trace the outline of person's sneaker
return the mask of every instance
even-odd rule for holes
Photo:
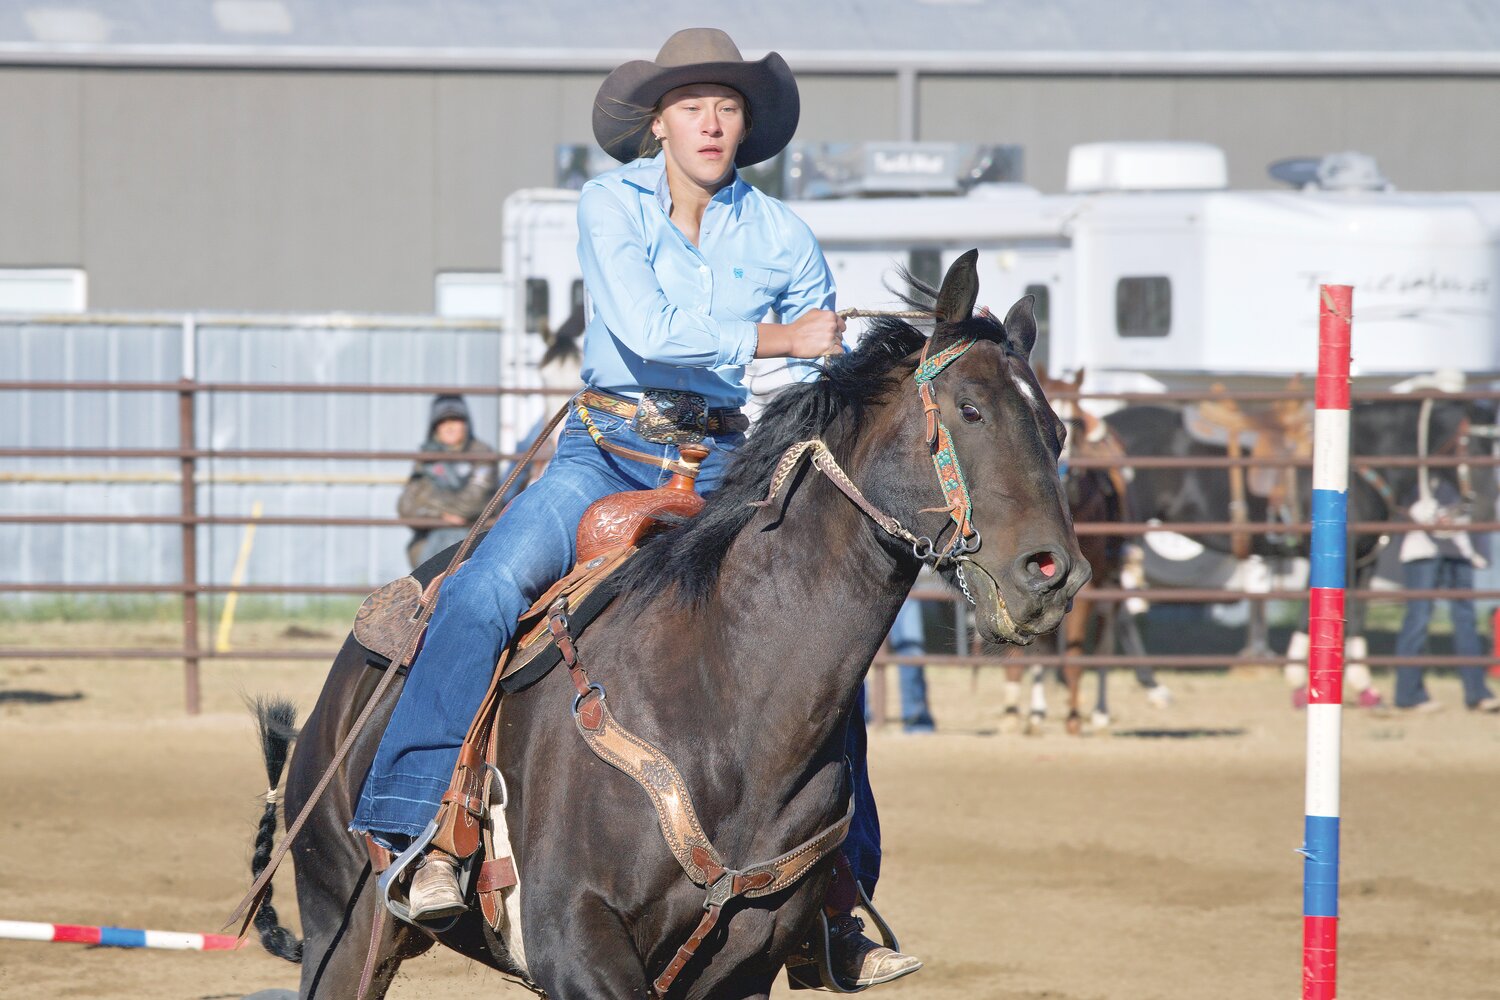
[[[1483,699],[1475,704],[1468,706],[1469,710],[1478,712],[1489,713],[1500,713],[1500,697],[1491,696]]]
[[[1442,703],[1430,699],[1411,706],[1398,706],[1398,710],[1405,713],[1418,714],[1433,714],[1443,711],[1444,707]]]
[[[1293,689],[1291,693],[1291,704],[1294,710],[1301,710],[1306,708],[1308,704],[1308,689],[1305,685]]]
[[[888,982],[919,970],[923,966],[919,958],[894,951],[871,940],[862,934],[864,922],[850,913],[829,919],[829,961],[832,970],[842,984],[848,987],[864,987]]]
[[[1146,698],[1149,704],[1158,709],[1167,709],[1172,703],[1173,699],[1170,689],[1160,683],[1146,690]]]
[[[1380,692],[1376,689],[1372,687],[1359,691],[1357,703],[1360,708],[1374,709],[1384,708],[1384,700]]]
[[[457,881],[458,861],[444,852],[433,850],[424,855],[420,866],[413,877],[408,896],[409,917],[412,921],[434,920],[457,916],[467,909]]]

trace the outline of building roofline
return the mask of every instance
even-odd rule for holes
[[[796,70],[804,73],[1043,76],[1243,76],[1500,76],[1500,51],[1073,51],[859,51],[840,52],[786,50],[782,53]],[[88,45],[0,42],[0,66],[287,70],[557,72],[604,73],[641,54],[629,49],[276,46],[238,45]]]

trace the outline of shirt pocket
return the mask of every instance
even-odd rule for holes
[[[749,321],[761,321],[772,308],[777,299],[785,292],[790,280],[789,272],[763,267],[730,267],[719,286],[724,289],[725,299],[724,304],[729,312]]]

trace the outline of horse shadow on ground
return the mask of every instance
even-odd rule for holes
[[[48,704],[59,702],[72,702],[84,700],[85,694],[79,690],[69,693],[62,693],[24,689],[21,690],[0,691],[0,704],[29,704],[33,705]]]
[[[1204,727],[1156,727],[1148,728],[1117,729],[1112,731],[1112,736],[1116,738],[1159,739],[1181,739],[1235,738],[1244,736],[1249,731],[1242,727],[1226,727],[1222,728]]]

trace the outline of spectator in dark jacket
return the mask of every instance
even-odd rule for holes
[[[416,463],[398,502],[398,514],[405,518],[441,518],[448,526],[434,529],[416,528],[406,551],[414,567],[465,537],[469,528],[480,515],[496,489],[498,469],[497,461],[452,460],[438,457]],[[462,396],[440,395],[433,400],[427,440],[421,447],[421,451],[440,453],[494,451],[491,447],[473,437],[470,414]]]

